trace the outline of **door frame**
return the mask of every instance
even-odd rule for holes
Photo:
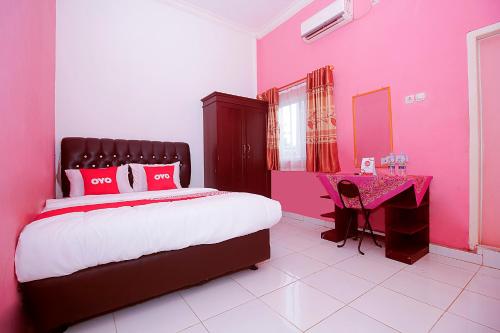
[[[475,250],[479,244],[480,240],[480,231],[482,220],[482,191],[483,187],[482,162],[482,113],[480,93],[479,66],[479,53],[478,42],[482,39],[489,37],[500,32],[500,22],[475,30],[467,33],[468,75],[469,109],[469,242],[469,250]]]

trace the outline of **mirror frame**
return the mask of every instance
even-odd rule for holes
[[[393,142],[393,137],[392,114],[392,104],[391,97],[390,86],[386,86],[388,87],[383,87],[378,89],[355,95],[352,98],[352,107],[353,125],[354,147],[354,163],[355,167],[360,167],[361,163],[361,157],[357,156],[357,146],[356,125],[356,98],[375,93],[385,90],[387,90],[388,98],[388,107],[389,135],[389,139],[390,151],[394,151]],[[381,167],[380,160],[374,162],[376,167]]]

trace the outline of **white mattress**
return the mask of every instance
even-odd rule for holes
[[[133,207],[128,206],[91,211],[86,213],[76,212],[47,218],[28,224],[20,234],[15,257],[17,278],[19,282],[27,282],[46,278],[64,276],[83,269],[107,263],[133,259],[156,252],[180,249],[194,245],[216,243],[271,227],[281,219],[281,207],[279,202],[258,195],[246,193],[228,193],[189,200],[159,203]],[[148,199],[216,191],[204,188],[188,188],[165,191],[143,192],[47,200],[45,211],[66,207],[109,202]]]

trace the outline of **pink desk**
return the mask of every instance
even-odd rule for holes
[[[415,176],[411,175],[403,177],[386,175],[374,176],[365,176],[349,174],[322,174],[318,176],[329,195],[322,197],[333,200],[335,207],[335,229],[324,232],[322,238],[337,242],[342,241],[347,229],[347,223],[349,216],[353,215],[357,218],[356,209],[360,208],[358,200],[354,199],[343,198],[348,209],[344,209],[337,191],[337,184],[342,180],[347,179],[358,185],[363,202],[367,209],[374,209],[380,207],[385,208],[385,237],[386,257],[410,264],[416,261],[427,253],[429,249],[429,188],[432,178],[431,176]],[[356,222],[349,232],[349,237],[356,235]]]

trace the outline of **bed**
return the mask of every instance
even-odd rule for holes
[[[267,200],[264,205],[270,205],[266,217],[257,217],[253,227],[246,220],[247,229],[241,230],[233,226],[244,223],[237,221],[231,223],[230,218],[238,220],[235,209],[241,209],[243,214],[245,207],[232,204],[232,210],[219,219],[227,232],[224,236],[214,236],[215,232],[210,234],[210,241],[205,242],[195,234],[197,230],[185,228],[183,238],[195,243],[186,247],[146,254],[133,259],[116,261],[95,265],[85,264],[84,269],[78,269],[79,258],[66,260],[65,264],[74,263],[73,273],[56,266],[62,273],[29,276],[28,272],[35,266],[50,267],[50,257],[43,247],[28,247],[28,239],[35,239],[26,227],[21,235],[16,254],[16,268],[25,309],[38,331],[43,332],[63,331],[69,325],[159,296],[186,287],[196,285],[234,271],[250,268],[255,269],[257,263],[270,259],[269,228],[281,215],[277,216],[277,203],[269,199],[251,194],[223,193],[206,198],[171,204],[170,209],[176,209],[183,216],[187,214],[187,209],[180,206],[190,207],[190,219],[197,218],[201,226],[205,224],[214,226],[218,218],[209,212],[213,205],[220,204],[221,200],[254,200],[256,204],[262,204],[259,200]],[[154,164],[180,163],[180,181],[183,187],[189,187],[191,174],[190,148],[186,143],[88,138],[63,138],[61,145],[61,186],[64,197],[69,196],[69,181],[64,175],[64,170],[78,168],[97,168],[131,163]],[[58,247],[59,254],[71,258],[74,248],[64,251],[64,247]],[[216,194],[211,189],[185,189],[185,191]],[[23,256],[31,257],[31,264],[19,265]],[[50,221],[49,226],[67,226],[59,221]],[[46,235],[53,230],[59,235],[64,233],[57,229],[45,228]],[[131,223],[130,218],[123,218],[124,226]],[[93,250],[95,245],[84,243],[88,250]],[[82,225],[81,221],[71,221],[78,225]],[[149,228],[146,223],[140,228]],[[168,223],[164,228],[173,228]],[[106,234],[100,230],[99,235]],[[253,197],[238,197],[247,195]],[[38,259],[40,263],[32,261]]]

